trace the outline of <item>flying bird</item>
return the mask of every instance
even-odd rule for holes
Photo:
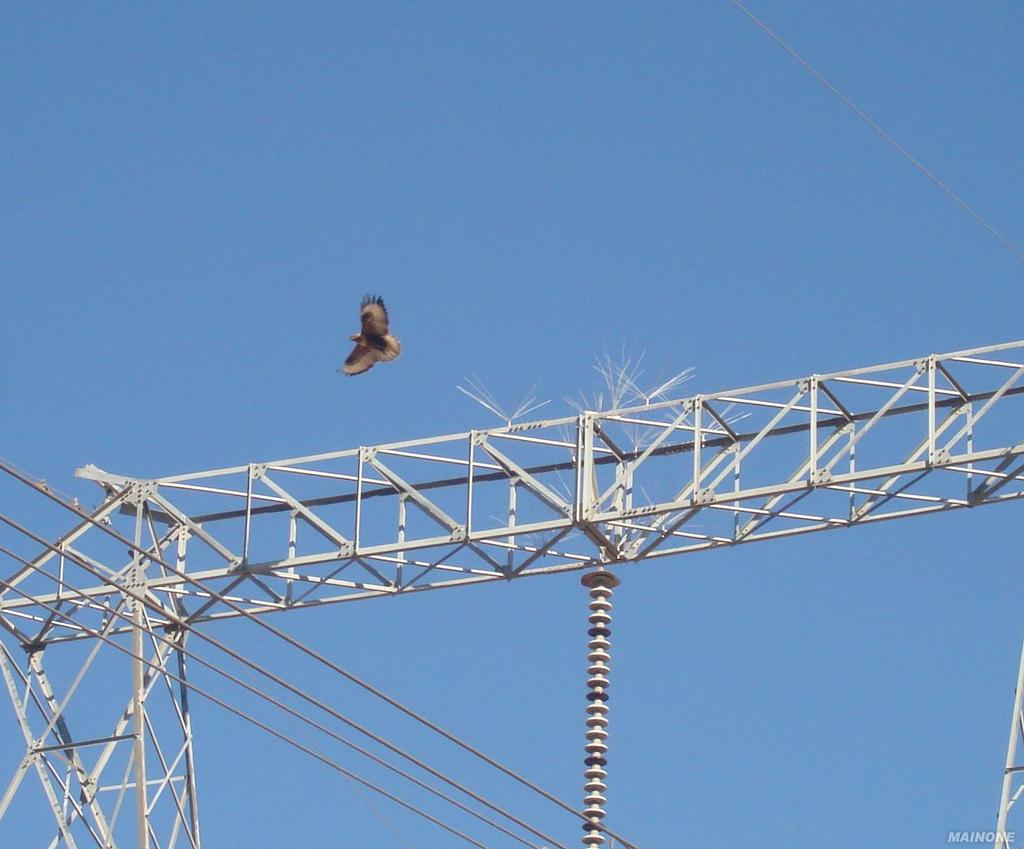
[[[402,350],[399,340],[388,333],[388,315],[381,296],[366,295],[362,300],[360,317],[361,325],[361,332],[350,337],[357,344],[338,371],[348,375],[357,375],[367,371],[378,362],[388,362],[397,358]]]

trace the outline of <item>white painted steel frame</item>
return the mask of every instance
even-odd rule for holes
[[[169,615],[149,611],[157,627],[179,616],[193,622],[533,576],[643,560],[1014,500],[1024,495],[1024,420],[1016,400],[1024,391],[1024,341],[627,408],[147,480],[85,468],[78,473],[105,486],[106,500],[46,551],[7,574],[0,595],[0,624],[24,643],[47,643],[89,636],[37,606],[60,601],[63,592],[44,576],[57,560],[82,595],[74,616],[90,629],[102,623],[102,606],[120,600],[120,589],[139,569],[148,597]],[[103,531],[124,522],[123,536],[138,539],[151,556],[139,565]],[[29,599],[9,591],[11,587],[28,588]]]
[[[176,684],[163,672],[175,662],[177,679],[186,680],[183,649],[188,632],[179,632],[163,642],[146,633],[147,647],[133,636],[134,647],[145,660],[145,668],[129,692],[127,704],[110,704],[110,734],[82,738],[72,733],[68,707],[87,675],[96,678],[92,668],[104,644],[97,638],[72,681],[60,697],[46,670],[47,646],[26,646],[23,668],[9,648],[0,642],[0,668],[25,744],[25,751],[12,776],[0,788],[0,821],[4,817],[29,770],[36,771],[55,826],[50,848],[88,846],[112,849],[121,846],[201,849],[191,723],[186,686]],[[135,814],[126,814],[126,799],[135,796]],[[95,721],[94,706],[86,716],[80,710],[77,718]],[[162,708],[154,714],[149,705],[159,702]],[[99,633],[108,638],[112,629],[108,627]]]
[[[121,845],[200,846],[186,691],[161,672],[175,654],[184,679],[184,656],[151,638],[159,629],[184,640],[183,624],[592,568],[621,572],[630,562],[1015,500],[1024,495],[1024,423],[1018,399],[1024,392],[1024,340],[627,408],[147,480],[86,468],[78,473],[104,487],[104,501],[89,512],[76,507],[79,523],[53,542],[34,537],[39,553],[23,558],[0,546],[0,628],[25,651],[24,670],[4,644],[0,665],[26,744],[25,756],[0,797],[0,819],[28,770],[35,769],[55,820],[56,843],[118,846],[114,825],[126,795],[135,797],[137,831]],[[137,655],[149,637],[149,660],[134,662],[130,698],[108,736],[77,738],[70,733],[66,707],[100,647],[98,640],[60,701],[41,662],[60,644],[89,640],[98,634],[129,641]],[[166,729],[157,734],[145,705],[159,679],[172,699],[176,746],[165,755]],[[125,750],[126,770],[102,788],[98,782],[118,751]],[[52,497],[48,489],[0,463],[2,470]],[[158,802],[170,808],[159,836],[154,811]],[[103,804],[99,790],[115,790],[116,804]],[[1000,826],[1018,792],[1003,798]],[[1006,781],[1016,774],[1013,736]],[[100,755],[90,763],[82,754],[97,747]],[[1013,717],[1021,724],[1019,694]]]
[[[1024,748],[1021,744],[1024,739],[1024,708],[1021,703],[1024,698],[1024,647],[1022,647],[1010,726],[1008,747],[1003,777],[1002,788],[993,845],[995,849],[1012,849],[1015,840],[1009,836],[1016,833],[1012,829],[1008,829],[1010,814],[1024,792],[1024,763],[1022,759]]]

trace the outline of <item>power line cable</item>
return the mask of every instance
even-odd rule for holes
[[[388,762],[363,747],[340,735],[303,713],[283,703],[261,690],[147,626],[146,631],[154,640],[158,640],[269,703],[407,780],[532,849],[541,849],[503,826]],[[78,598],[85,599],[91,607],[104,612],[133,625],[133,619],[129,615],[88,597],[80,590],[42,568],[33,564],[1,545],[0,552],[14,559],[64,588],[68,593],[61,598],[68,601]],[[567,849],[548,835],[533,830],[530,826],[508,814],[509,819],[560,849]],[[271,673],[256,669],[281,685],[295,692],[295,688],[279,680]],[[205,640],[205,635],[193,628],[183,630]],[[412,760],[419,766],[434,774],[436,770]],[[472,797],[486,805],[486,800],[467,792]],[[0,521],[7,523],[7,517],[0,515]],[[68,551],[69,558],[77,562],[72,554]]]
[[[322,665],[354,683],[481,760],[570,813],[589,827],[589,820],[579,811],[516,772],[375,687],[285,632],[268,623],[207,585],[202,581],[168,564],[163,558],[148,552],[111,527],[95,519],[77,504],[69,503],[5,462],[0,461],[0,469],[86,521],[114,539],[192,585],[308,656]],[[599,829],[629,849],[638,848],[602,824]],[[158,498],[163,507],[174,507]]]
[[[398,755],[557,848],[566,849],[561,843],[467,787],[414,756],[283,678],[227,646],[215,638],[196,629],[149,598],[130,589],[114,584],[123,593],[172,620],[174,625],[209,643],[251,669],[363,734]],[[309,724],[338,741],[444,799],[457,807],[528,846],[539,849],[492,820],[465,806],[460,802],[433,788],[317,722],[182,647],[184,653],[198,662]],[[4,514],[0,514],[0,521],[53,552],[66,557],[99,579],[106,580],[94,567],[68,548],[60,549]],[[128,617],[93,599],[89,599],[84,593],[11,551],[0,546],[2,552],[69,590],[76,596],[87,600],[90,605],[131,622]],[[171,641],[147,628],[152,636],[173,645]]]
[[[997,239],[1020,260],[1024,262],[1024,253],[968,204],[946,184],[872,119],[847,96],[828,80],[793,48],[742,3],[737,0],[728,0],[779,45],[809,73],[873,130],[879,136],[908,160],[913,166],[939,188],[978,223]]]
[[[485,845],[428,813],[346,768],[324,755],[314,750],[199,686],[181,677],[125,647],[101,632],[77,622],[68,614],[55,607],[34,599],[30,594],[17,587],[10,587],[16,594],[37,604],[57,616],[69,622],[95,638],[125,654],[134,660],[141,662],[156,672],[207,699],[233,714],[330,767],[350,779],[366,787],[424,818],[452,834],[481,849],[489,849]]]
[[[82,592],[48,573],[39,566],[35,566],[4,546],[0,546],[0,553],[8,556],[46,577],[67,588],[71,592],[61,599],[70,601],[77,597],[87,600],[86,607],[101,610],[111,615],[107,621],[100,635],[108,634],[115,620],[122,619],[134,625],[134,620],[119,610],[107,605],[101,605],[90,599]],[[145,631],[151,638],[161,640],[175,650],[212,669],[230,680],[234,680],[231,675],[185,649],[183,644],[179,645],[146,627]],[[358,783],[352,782],[352,788],[379,819],[401,839],[411,849],[411,845],[405,837],[390,820],[361,789]],[[54,730],[55,722],[59,727],[63,722],[63,715],[74,689],[70,689],[63,702],[55,710],[51,709],[52,717],[44,730],[36,735],[38,740],[42,740]],[[28,685],[28,678],[17,666],[13,656],[5,645],[0,642],[0,648],[14,666],[15,670],[26,686],[26,690],[41,715],[46,719],[46,712],[38,696]],[[93,829],[86,820],[79,804],[75,803],[76,810],[91,833]],[[68,743],[67,730],[56,736],[63,743]],[[8,587],[24,598],[32,598],[28,594],[13,587]],[[236,682],[262,697],[262,692],[250,687],[243,682]],[[66,614],[61,615],[76,627],[82,626]],[[180,801],[175,793],[175,801],[182,816]],[[103,642],[97,640],[96,648],[102,647]],[[54,773],[53,767],[47,764],[48,771]],[[52,622],[57,617],[52,614],[48,621]],[[194,844],[191,835],[186,834],[190,842]],[[69,756],[69,769],[73,767]],[[274,705],[274,699],[267,699]],[[67,792],[66,784],[62,784]],[[74,745],[73,740],[69,746]]]

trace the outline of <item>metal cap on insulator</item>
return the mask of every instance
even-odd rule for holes
[[[613,572],[603,569],[599,569],[585,574],[581,577],[581,584],[589,589],[598,588],[613,588],[619,586],[620,580]]]

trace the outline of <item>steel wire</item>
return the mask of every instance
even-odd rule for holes
[[[342,766],[330,758],[314,750],[199,686],[177,675],[158,664],[148,660],[100,632],[73,620],[71,616],[55,607],[42,602],[35,603],[57,616],[70,622],[104,643],[109,645],[136,661],[143,663],[149,668],[195,693],[202,696],[222,708],[321,762],[348,778],[383,796],[480,849],[490,849],[481,843],[423,810]],[[16,587],[8,587],[23,598],[32,599],[31,595]]]
[[[201,581],[170,565],[163,558],[148,552],[111,527],[95,519],[77,504],[67,502],[19,471],[0,460],[0,469],[89,523],[128,548],[162,567],[168,572],[197,587],[210,596],[334,672],[349,680],[418,722],[571,814],[582,822],[588,822],[581,812],[453,734],[352,673],[318,652],[227,598]],[[601,830],[628,849],[638,849],[634,845],[602,824]]]
[[[450,777],[409,753],[269,670],[180,619],[175,619],[175,625],[209,643],[251,669],[351,727],[512,822],[559,849],[566,849],[563,844]],[[225,671],[201,657],[180,647],[184,654],[324,733],[396,773],[533,849],[540,849],[497,823],[387,762],[355,743]],[[99,602],[9,550],[0,547],[0,551],[66,588],[77,597],[87,599],[89,605],[131,622],[127,616]],[[0,514],[1,521],[39,544],[56,551],[52,544],[4,514]],[[114,583],[119,591],[165,616],[170,613],[149,598]],[[77,557],[74,552],[65,549],[60,553],[100,579],[105,579],[91,565]],[[173,642],[147,628],[147,633],[179,649]],[[15,587],[10,588],[26,599],[32,597]],[[64,617],[83,628],[70,617]]]
[[[738,0],[729,1],[744,14],[779,45],[809,73],[874,131],[878,135],[904,157],[921,173],[939,188],[978,223],[997,239],[1020,260],[1024,262],[1024,253],[969,205],[946,184],[872,119],[848,97],[819,72],[792,47],[744,5]]]

